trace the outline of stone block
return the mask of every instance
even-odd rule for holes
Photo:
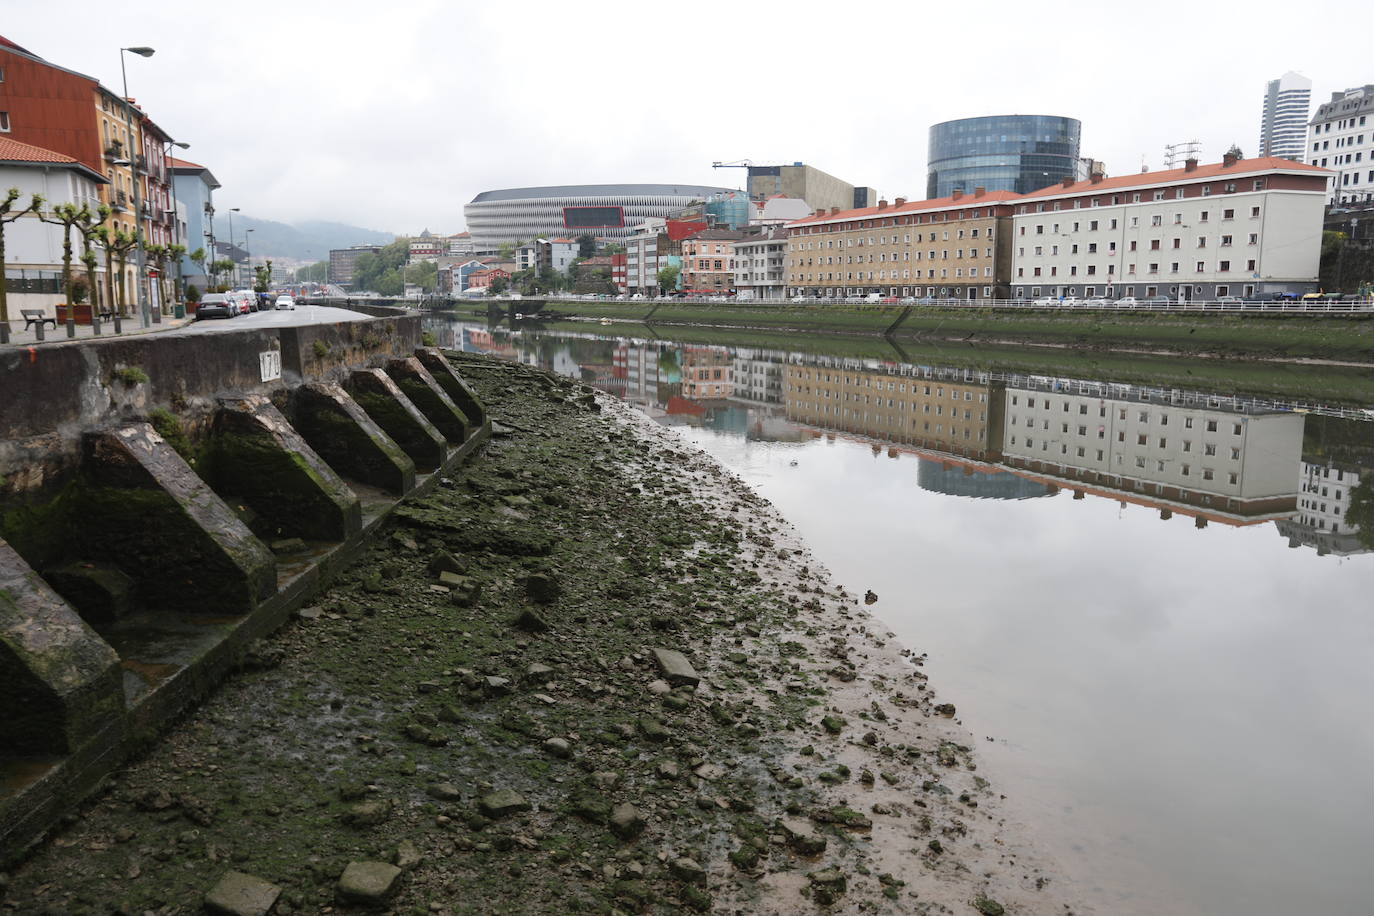
[[[442,464],[447,454],[447,442],[445,436],[387,374],[379,369],[357,369],[349,375],[348,389],[353,398],[386,433],[391,436],[421,470],[433,470]]]
[[[385,432],[342,387],[334,383],[315,382],[302,385],[293,392],[292,422],[312,448],[333,468],[341,474],[400,496],[408,492],[415,486],[415,463],[389,434]]]
[[[281,888],[255,876],[231,870],[224,875],[206,897],[204,906],[208,912],[222,916],[267,916],[282,892]]]
[[[463,412],[440,386],[417,358],[390,359],[386,365],[386,372],[402,391],[452,444],[460,444],[467,440],[474,426]]]
[[[9,754],[33,756],[67,754],[123,715],[124,698],[118,657],[112,648],[94,632],[88,624],[40,578],[8,544],[0,540],[0,692],[7,710],[0,718],[0,746]]]
[[[671,686],[690,686],[694,687],[699,684],[700,678],[684,654],[675,650],[659,648],[652,649],[657,666]]]
[[[340,902],[372,908],[383,908],[397,888],[397,882],[402,873],[402,869],[389,863],[370,861],[361,861],[348,864],[337,884],[336,891]]]

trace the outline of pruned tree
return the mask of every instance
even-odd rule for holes
[[[44,201],[42,195],[36,194],[32,195],[29,204],[16,210],[15,205],[22,194],[18,187],[11,187],[0,201],[0,265],[5,264],[5,253],[4,232],[7,225],[31,213],[39,214]],[[0,322],[8,322],[7,283],[0,268]]]
[[[80,259],[85,267],[87,276],[87,284],[90,290],[90,300],[93,314],[100,311],[100,293],[96,275],[96,268],[99,260],[94,249],[96,243],[101,241],[100,230],[113,211],[109,206],[101,203],[94,212],[86,209],[81,218],[75,225],[82,238],[82,252]]]
[[[40,213],[40,219],[49,224],[61,226],[63,230],[63,293],[70,301],[72,285],[73,242],[72,233],[76,226],[83,221],[90,218],[90,207],[84,203],[79,207],[72,203],[62,203],[56,205],[46,213]],[[75,325],[75,311],[69,300],[66,323],[70,334],[74,333]]]

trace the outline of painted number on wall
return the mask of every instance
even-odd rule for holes
[[[282,372],[281,355],[279,350],[272,350],[259,353],[260,360],[261,380],[264,382],[281,378]]]

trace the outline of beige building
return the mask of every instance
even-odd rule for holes
[[[688,293],[711,294],[722,294],[734,291],[734,244],[744,238],[744,232],[724,229],[709,229],[681,241],[682,256],[682,290]]]
[[[788,365],[784,370],[782,392],[787,419],[832,430],[994,462],[1000,458],[1003,396],[997,385],[952,381],[898,373],[817,366]]]
[[[968,195],[958,192],[947,198],[910,202],[903,198],[880,200],[876,206],[848,211],[832,209],[790,224],[785,279],[789,295],[826,298],[878,294],[882,296],[948,298],[971,300],[1007,298],[1011,270],[1010,221],[1015,194],[1006,191],[984,192],[981,188]]]

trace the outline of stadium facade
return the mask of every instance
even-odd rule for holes
[[[586,233],[599,238],[627,238],[647,218],[666,218],[694,201],[701,201],[731,189],[710,186],[658,184],[606,184],[535,187],[480,192],[464,209],[465,221],[477,251],[495,250],[503,244],[543,237],[575,237]]]

